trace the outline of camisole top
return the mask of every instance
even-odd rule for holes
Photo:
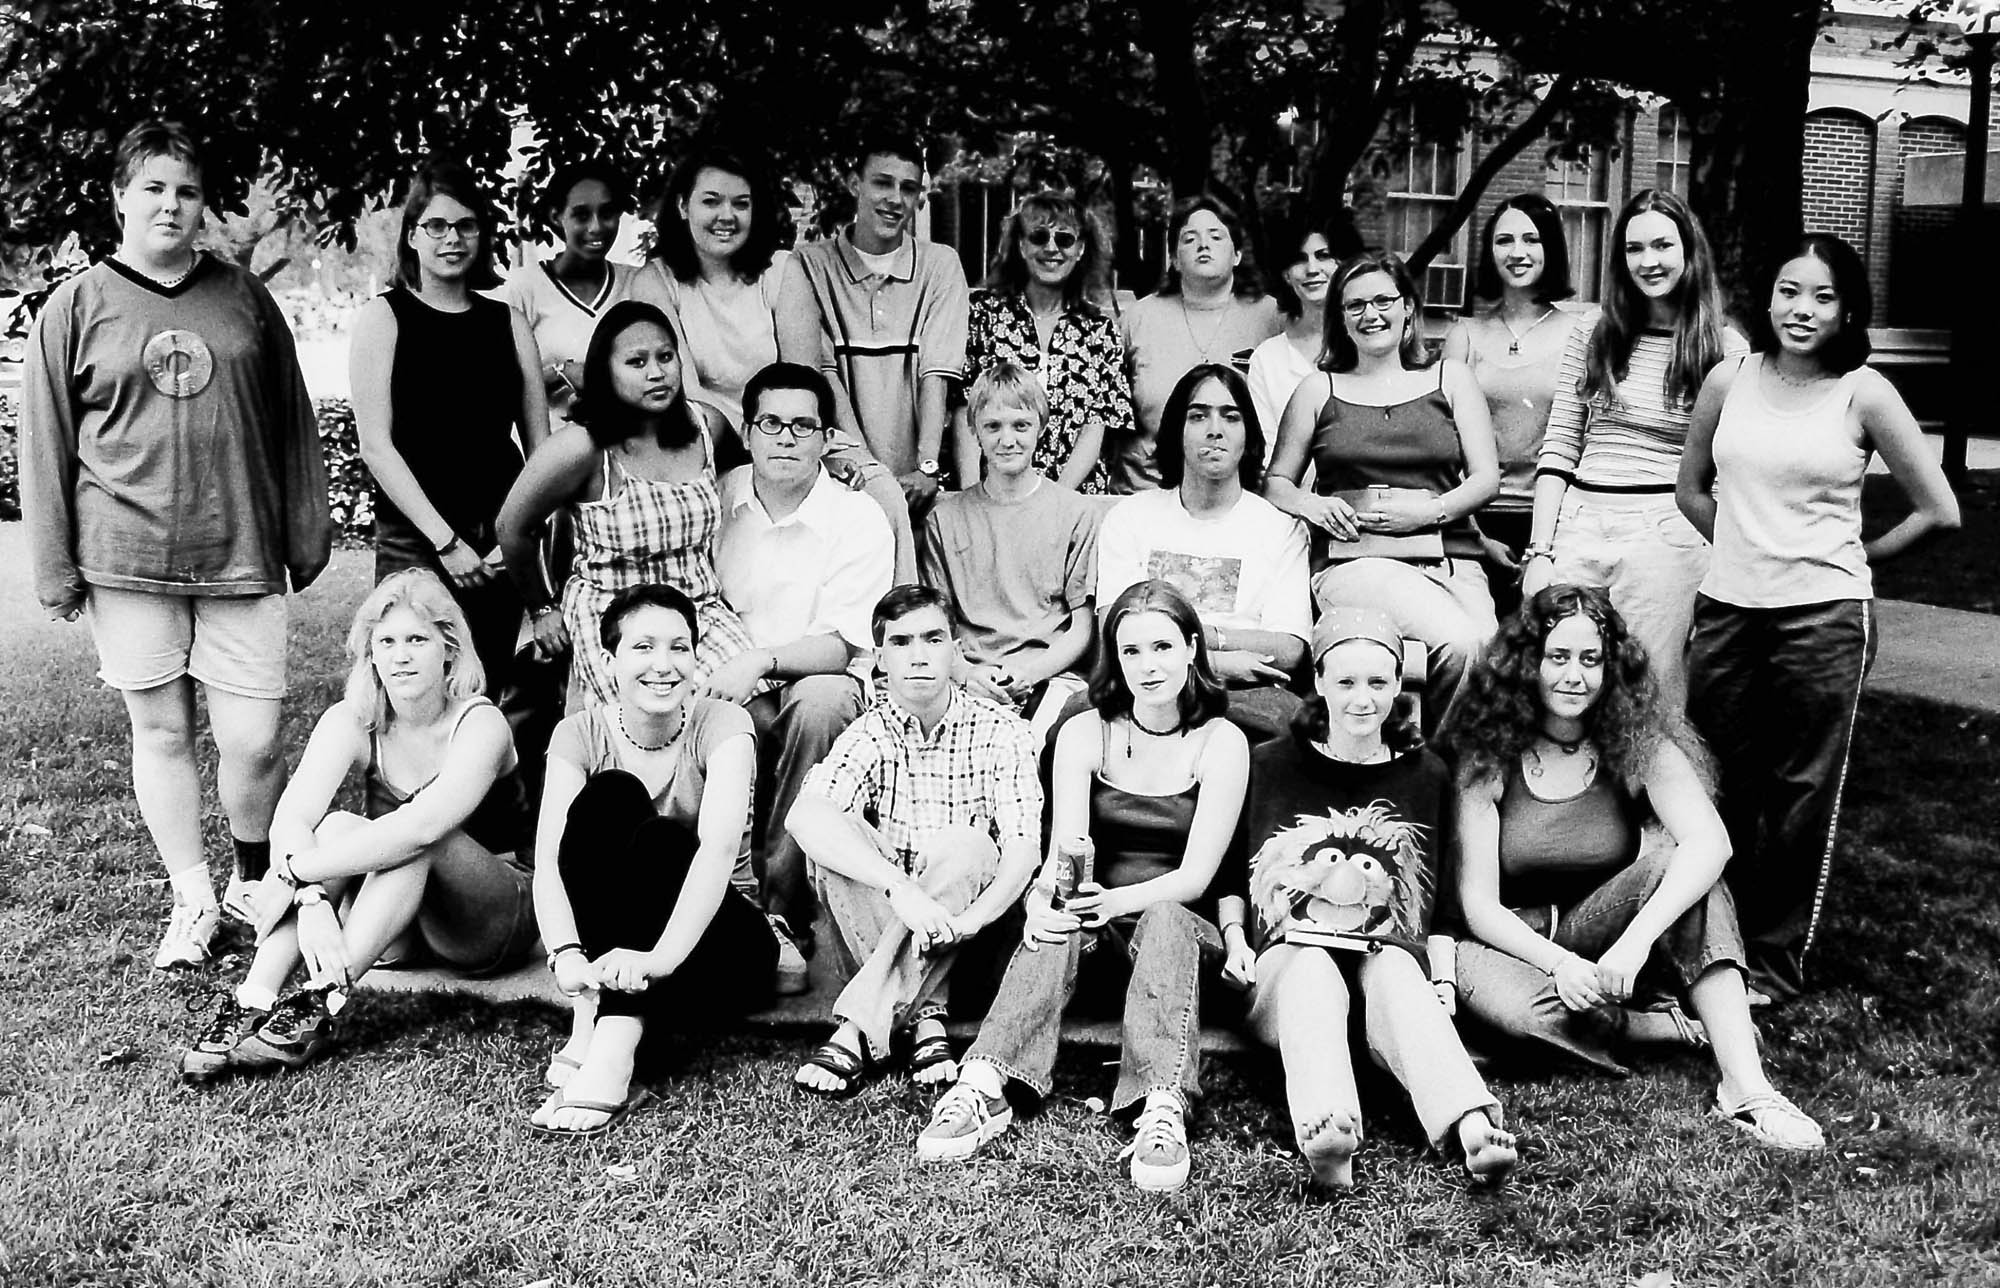
[[[1641,804],[1607,773],[1600,771],[1588,786],[1571,796],[1554,799],[1538,796],[1529,784],[1518,758],[1508,769],[1499,804],[1500,826],[1500,899],[1505,906],[1572,905],[1634,859],[1638,850]]]
[[[1442,367],[1439,363],[1438,385],[1430,392],[1400,403],[1381,405],[1353,403],[1332,392],[1318,412],[1311,447],[1316,475],[1314,489],[1321,495],[1375,486],[1422,489],[1439,496],[1457,487],[1465,477],[1465,462],[1450,403],[1442,389]],[[1481,546],[1469,515],[1443,527],[1444,550],[1451,557],[1479,558]],[[1315,527],[1312,531],[1314,571],[1326,565],[1329,537]]]
[[[1774,608],[1873,597],[1872,578],[1862,541],[1861,492],[1870,450],[1853,404],[1858,373],[1846,373],[1812,406],[1792,412],[1775,408],[1761,389],[1762,354],[1744,358],[1724,403],[1713,439],[1716,508],[1713,557],[1700,591],[1713,599],[1743,608]]]
[[[517,762],[496,779],[481,802],[459,827],[486,850],[525,865],[531,851],[534,823],[533,813]],[[364,778],[365,814],[370,819],[380,818],[407,804],[436,780],[436,774],[408,792],[389,782],[382,770],[379,731],[371,729],[369,758]],[[452,741],[467,715],[477,707],[494,705],[489,699],[475,698],[464,705],[452,727]]]
[[[384,293],[398,326],[390,382],[391,440],[426,496],[455,532],[480,555],[494,548],[496,517],[525,461],[513,431],[519,410],[521,380],[513,337],[511,309],[496,300],[474,294],[467,310],[449,313],[427,304],[400,285]],[[428,550],[431,545],[377,485],[375,500],[377,545]]]
[[[1171,794],[1136,793],[1117,787],[1097,772],[1092,778],[1090,801],[1091,834],[1097,851],[1095,880],[1107,889],[1132,885],[1172,872],[1181,865],[1199,797],[1199,781],[1191,781],[1186,788]],[[1109,724],[1101,728],[1101,764],[1111,757]]]

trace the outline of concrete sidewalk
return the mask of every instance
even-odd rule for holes
[[[2000,616],[1886,599],[1877,601],[1878,655],[1868,681],[1868,692],[1918,697],[1987,712],[2000,712]]]

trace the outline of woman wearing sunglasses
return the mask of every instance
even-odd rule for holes
[[[463,166],[433,162],[414,175],[402,214],[396,283],[360,310],[350,352],[352,403],[362,456],[375,482],[376,580],[407,568],[427,567],[443,580],[464,612],[491,697],[513,687],[515,647],[522,619],[522,602],[505,571],[495,529],[499,511],[525,461],[514,431],[531,452],[548,436],[549,426],[539,353],[525,317],[479,293],[496,285],[493,209]]]
[[[992,271],[984,287],[971,295],[965,386],[1001,360],[1018,363],[1038,375],[1049,400],[1049,414],[1032,463],[1040,473],[1081,493],[1104,493],[1109,485],[1102,452],[1107,435],[1129,435],[1132,427],[1130,392],[1124,370],[1124,347],[1112,320],[1085,297],[1109,258],[1101,227],[1089,210],[1062,193],[1047,191],[1028,197],[1003,225]],[[955,421],[958,461],[977,461],[979,448],[961,410]],[[966,469],[963,482],[977,482],[977,476]]]

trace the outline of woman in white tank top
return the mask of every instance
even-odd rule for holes
[[[1697,595],[1689,665],[1689,714],[1718,757],[1722,812],[1733,845],[1727,878],[1738,905],[1755,993],[1772,1000],[1796,995],[1826,892],[1849,749],[1862,683],[1876,648],[1869,563],[1897,555],[1935,530],[1959,526],[1957,502],[1907,406],[1886,379],[1866,366],[1872,298],[1858,252],[1837,236],[1809,233],[1775,274],[1759,352],[1711,370],[1694,407],[1677,483],[1678,508],[1713,545],[1712,563]],[[1914,506],[1912,514],[1870,543],[1862,541],[1861,492],[1869,456],[1879,451]]]

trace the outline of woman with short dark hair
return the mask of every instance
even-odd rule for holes
[[[1140,1189],[1173,1190],[1183,1185],[1190,1169],[1184,1118],[1199,1089],[1199,1051],[1187,1038],[1198,1011],[1201,977],[1222,955],[1219,935],[1209,916],[1209,889],[1236,826],[1247,782],[1248,752],[1244,734],[1223,718],[1228,693],[1209,669],[1201,622],[1191,604],[1166,581],[1145,581],[1126,590],[1108,609],[1090,689],[1092,708],[1073,715],[1056,731],[1048,868],[1025,897],[1026,926],[981,1031],[916,1146],[920,1158],[965,1158],[1008,1128],[1013,1114],[1005,1095],[1010,1080],[1040,1098],[1049,1093],[1061,1018],[1088,948],[1111,946],[1088,960],[1128,967],[1119,1080],[1109,1108],[1138,1115],[1130,1175]],[[1086,853],[1094,853],[1095,872],[1055,871],[1055,867]]]
[[[1803,985],[1803,957],[1813,939],[1830,868],[1855,713],[1876,646],[1871,566],[1960,521],[1953,492],[1902,398],[1884,376],[1865,367],[1872,302],[1865,266],[1855,249],[1837,236],[1806,235],[1774,275],[1758,353],[1712,370],[1695,405],[1677,482],[1680,511],[1714,545],[1710,566],[1696,599],[1690,661],[1690,712],[1720,761],[1722,809],[1735,851],[1728,871],[1749,943],[1753,986],[1770,999],[1792,997]],[[1878,451],[1913,504],[1912,514],[1873,541],[1862,541],[1861,494],[1869,459]]]
[[[167,873],[174,904],[154,966],[195,966],[204,960],[223,906],[238,917],[269,856],[268,827],[285,778],[279,723],[287,679],[287,589],[303,590],[326,566],[331,538],[326,473],[313,410],[286,320],[258,277],[196,247],[204,216],[204,175],[199,147],[180,126],[149,121],[133,128],[116,147],[111,186],[122,235],[113,255],[56,287],[38,316],[22,374],[21,495],[37,598],[55,618],[88,620],[103,683],[120,692],[131,725],[133,795]],[[235,852],[235,870],[219,905],[203,853],[195,686],[202,689],[219,762],[217,785]]]
[[[424,567],[439,575],[465,611],[491,696],[499,698],[516,680],[515,650],[522,619],[522,601],[506,577],[495,527],[501,506],[523,465],[522,445],[532,452],[547,438],[549,426],[538,351],[525,319],[483,292],[500,283],[494,268],[497,214],[465,166],[436,160],[412,177],[402,213],[397,282],[362,308],[356,319],[350,358],[353,412],[362,456],[375,483],[375,573],[378,580],[405,568]]]

